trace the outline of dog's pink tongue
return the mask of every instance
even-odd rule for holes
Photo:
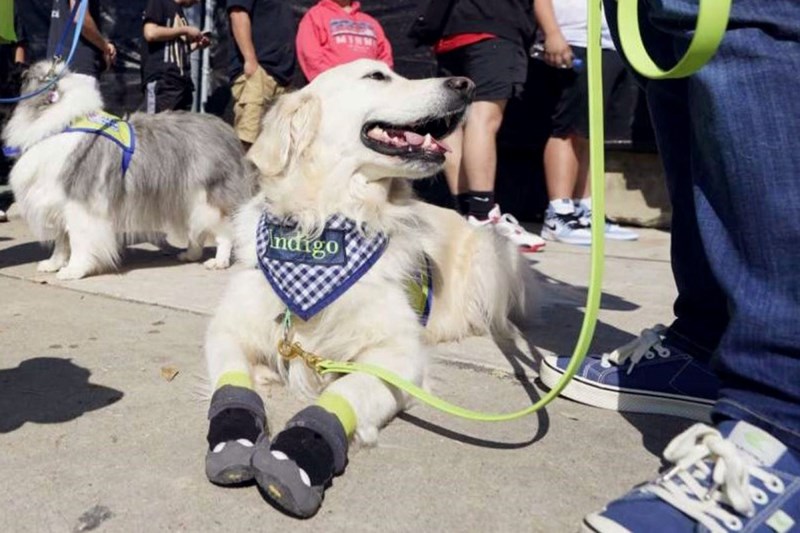
[[[404,131],[404,137],[407,143],[414,146],[420,146],[425,142],[425,137],[414,132],[410,131]]]

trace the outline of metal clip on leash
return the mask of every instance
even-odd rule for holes
[[[320,364],[325,360],[321,357],[305,350],[304,350],[299,342],[292,342],[294,334],[291,311],[287,308],[282,319],[283,331],[282,337],[278,342],[278,353],[284,360],[289,361],[297,358],[301,358],[309,368],[321,373]]]

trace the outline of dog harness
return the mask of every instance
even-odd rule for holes
[[[349,218],[337,214],[328,218],[322,231],[317,237],[303,236],[296,231],[296,224],[293,220],[276,217],[265,210],[260,219],[257,231],[257,253],[259,266],[272,287],[291,312],[304,320],[308,320],[343,294],[369,270],[383,254],[388,244],[388,238],[384,233],[368,231]],[[431,267],[426,257],[425,266],[409,283],[407,290],[410,301],[417,311],[423,324],[427,323],[433,297]]]
[[[75,120],[63,132],[89,133],[97,135],[110,140],[117,144],[122,150],[122,158],[121,169],[124,176],[129,166],[135,150],[136,138],[134,129],[129,122],[109,113],[102,111],[97,111]]]
[[[102,111],[96,111],[75,120],[61,133],[87,133],[94,134],[112,141],[120,147],[122,151],[121,171],[124,176],[127,171],[136,148],[136,141],[135,130],[131,124],[112,114]],[[19,147],[3,146],[3,152],[6,157],[18,157],[23,153]]]

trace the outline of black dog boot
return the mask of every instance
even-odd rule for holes
[[[252,461],[256,480],[268,499],[286,513],[297,517],[306,518],[315,514],[321,505],[325,490],[334,476],[343,473],[347,462],[348,439],[342,424],[336,416],[319,406],[311,406],[302,410],[291,419],[284,430],[277,435],[270,447],[264,443],[257,445]]]
[[[226,385],[216,390],[212,398],[208,414],[209,424],[208,442],[210,446],[205,459],[206,475],[211,482],[220,485],[231,485],[243,483],[253,479],[252,457],[256,444],[261,443],[268,446],[268,435],[266,429],[266,415],[263,402],[259,395],[251,389],[230,385]]]

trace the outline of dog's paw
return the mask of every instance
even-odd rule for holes
[[[223,260],[215,257],[208,260],[204,262],[205,268],[211,270],[217,270],[226,269],[230,267],[230,259]]]
[[[65,262],[63,261],[51,259],[40,261],[37,265],[37,271],[47,273],[57,272],[65,266]]]
[[[62,280],[75,280],[83,278],[87,276],[88,272],[83,269],[72,268],[68,266],[59,270],[56,275],[57,279]]]
[[[202,256],[202,251],[187,250],[178,254],[177,259],[182,262],[196,262],[200,260]]]

